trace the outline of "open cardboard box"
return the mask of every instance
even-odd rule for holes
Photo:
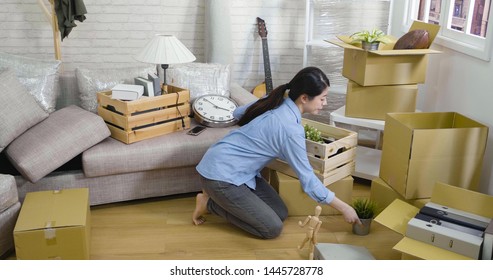
[[[375,218],[375,221],[404,236],[393,248],[394,249],[414,258],[432,260],[449,260],[456,259],[465,260],[472,258],[409,238],[405,236],[408,222],[419,212],[419,208],[411,205],[401,200],[396,199]],[[488,195],[473,191],[438,182],[434,186],[430,201],[439,204],[488,218],[493,218],[493,196]]]
[[[430,49],[415,49],[393,50],[395,43],[399,38],[388,36],[393,42],[380,45],[378,50],[370,51],[363,50],[360,46],[351,44],[352,39],[348,36],[336,36],[340,41],[325,40],[330,43],[344,48],[344,57],[342,75],[347,78],[363,86],[389,85],[406,84],[416,84],[425,82],[428,54],[436,54],[441,52]],[[431,45],[439,31],[440,26],[416,21],[412,25],[409,30],[424,29],[428,31]]]
[[[434,182],[442,182],[468,189],[477,190],[481,173],[484,154],[488,136],[488,127],[474,120],[455,112],[420,112],[418,113],[388,113],[385,123],[382,153],[379,175],[383,180],[406,199],[413,199],[430,198]]]

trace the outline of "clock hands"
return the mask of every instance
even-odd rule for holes
[[[225,110],[226,111],[231,112],[229,109],[218,106],[209,100],[207,99],[203,99],[208,102],[214,106],[214,108],[219,109]]]

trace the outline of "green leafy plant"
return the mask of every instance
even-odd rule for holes
[[[364,198],[358,198],[353,201],[352,205],[360,219],[369,219],[374,218],[378,206],[376,202],[372,200]]]
[[[382,30],[375,28],[370,31],[371,30],[365,30],[354,33],[349,37],[353,40],[352,41],[351,43],[355,43],[364,42],[373,43],[380,42],[386,44],[386,43],[390,43],[391,41],[385,34]]]
[[[306,139],[320,143],[324,143],[324,141],[322,137],[321,131],[320,131],[314,127],[307,124],[305,124],[304,127],[305,133],[305,137]]]

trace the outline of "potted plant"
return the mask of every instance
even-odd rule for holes
[[[327,144],[332,142],[335,140],[323,137],[321,131],[314,127],[307,124],[304,125],[305,134],[305,138],[312,141],[323,144]]]
[[[363,198],[358,198],[353,201],[352,205],[356,212],[362,224],[353,224],[352,230],[354,234],[361,235],[367,235],[369,232],[371,223],[376,213],[377,209],[377,203],[371,199]]]
[[[370,31],[371,30],[363,30],[352,34],[350,37],[352,39],[351,44],[357,43],[361,43],[362,44],[362,48],[366,50],[377,50],[380,42],[385,44],[391,42],[391,41],[385,34],[382,30],[375,28]]]

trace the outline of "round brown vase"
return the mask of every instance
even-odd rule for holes
[[[369,234],[370,230],[370,226],[372,221],[372,219],[360,219],[361,223],[361,225],[357,224],[353,224],[352,227],[352,231],[354,234],[363,236]]]

